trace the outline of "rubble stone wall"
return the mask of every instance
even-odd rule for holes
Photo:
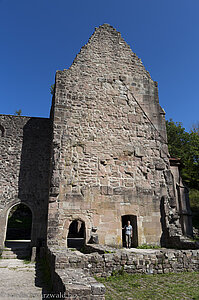
[[[193,236],[192,217],[192,214],[190,206],[189,197],[189,189],[183,184],[182,179],[180,176],[179,168],[172,163],[171,164],[171,170],[173,175],[175,191],[176,199],[176,207],[179,213],[180,217],[180,221],[182,229],[183,234],[189,236]]]
[[[47,255],[47,261],[49,265],[50,269],[52,288],[54,298],[59,297],[56,295],[60,295],[60,299],[72,299],[83,300],[81,299],[90,300],[105,300],[105,288],[103,284],[97,282],[93,276],[89,275],[86,271],[81,268],[65,268],[67,269],[60,268],[55,264],[56,258],[56,254],[54,254],[50,250]]]
[[[71,220],[78,219],[84,221],[86,226],[86,241],[89,241],[92,234],[92,227],[96,228],[100,243],[110,245],[122,245],[122,231],[121,216],[126,215],[132,215],[137,217],[138,236],[138,243],[160,244],[162,230],[160,208],[161,197],[168,194],[164,171],[169,169],[168,153],[164,113],[159,104],[157,83],[153,81],[140,60],[121,37],[120,33],[110,26],[106,24],[97,28],[87,44],[83,47],[71,66],[68,70],[58,71],[56,75],[55,90],[52,110],[54,115],[53,132],[53,168],[50,193],[48,239],[49,245],[55,244],[66,245],[68,230]]]
[[[102,276],[110,276],[115,271],[123,270],[129,273],[149,273],[151,274],[177,272],[192,271],[199,271],[199,250],[178,250],[166,249],[162,250],[156,249],[138,249],[137,251],[129,250],[119,250],[108,250],[103,254],[99,254],[96,249],[95,253],[86,254],[76,251],[72,251],[62,250],[62,253],[52,249],[52,254],[56,256],[55,264],[57,269],[74,268],[82,268],[91,275]]]
[[[60,293],[60,291],[66,295],[65,299],[70,299],[69,296],[77,297],[80,300],[84,295],[85,299],[104,299],[105,289],[102,284],[98,285],[92,276],[103,277],[110,276],[119,272],[126,272],[130,274],[146,274],[150,275],[155,274],[163,274],[172,272],[176,273],[181,272],[186,272],[199,271],[199,250],[183,250],[161,249],[134,249],[128,250],[106,249],[107,251],[98,247],[93,247],[92,251],[96,251],[95,253],[85,254],[78,251],[74,251],[64,248],[57,249],[55,248],[48,249],[48,257],[51,267],[51,276],[54,287],[54,292]],[[92,293],[95,293],[96,298],[94,298]]]
[[[17,204],[22,203],[26,204],[31,209],[33,221],[32,228],[32,242],[34,247],[39,240],[41,241],[46,239],[49,186],[49,171],[50,157],[51,135],[51,119],[24,117],[20,116],[0,115],[0,200],[0,246],[2,246],[5,240],[7,220],[10,209]]]

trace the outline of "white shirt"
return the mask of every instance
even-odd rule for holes
[[[130,225],[126,226],[125,227],[125,234],[127,235],[131,235],[132,233],[132,226]]]

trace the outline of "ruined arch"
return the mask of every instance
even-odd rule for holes
[[[32,236],[32,232],[33,214],[31,209],[27,204],[20,202],[13,204],[7,211],[6,224],[6,231],[5,240],[30,240],[31,242]]]
[[[86,229],[85,222],[79,218],[72,220],[70,224],[68,229],[67,242],[67,247],[70,248],[75,248],[79,249],[83,247],[85,245],[86,237]]]
[[[6,240],[6,238],[8,223],[9,215],[12,209],[17,206],[21,204],[25,205],[31,212],[32,218],[31,235],[30,239],[31,241],[31,245],[35,244],[35,240],[36,242],[34,231],[35,233],[34,227],[35,219],[35,215],[33,207],[25,202],[20,200],[19,198],[15,198],[15,199],[10,201],[3,210],[0,219],[0,221],[3,227],[2,228],[0,239],[0,245],[2,248],[5,244]]]

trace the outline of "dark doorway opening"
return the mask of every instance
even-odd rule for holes
[[[6,249],[6,257],[9,258],[16,257],[20,259],[28,258],[29,259],[30,258],[31,248],[31,241],[32,219],[32,213],[31,211],[26,205],[22,204],[18,204],[11,208],[10,212],[8,216],[7,225],[6,239],[5,243]]]
[[[80,220],[75,220],[73,221],[72,221],[69,227],[69,230],[67,240],[67,246],[68,248],[72,248],[81,249],[85,244],[86,233],[85,228],[85,222],[84,222]]]
[[[6,237],[6,241],[9,240],[31,240],[32,219],[32,214],[31,210],[25,205],[23,204],[19,204],[11,208],[8,218],[7,227]]]
[[[135,247],[134,248],[138,246],[138,238],[137,221],[137,216],[133,215],[125,215],[121,217],[122,224],[122,228],[124,228],[127,224],[129,220],[131,225],[132,225],[132,229],[133,231],[131,247]],[[122,241],[123,247],[126,247],[125,230],[126,229],[122,229]]]

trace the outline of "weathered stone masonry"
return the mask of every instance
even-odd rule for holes
[[[0,137],[0,188],[1,192],[0,197],[0,246],[2,247],[5,240],[7,217],[12,206],[21,203],[25,204],[31,209],[33,218],[32,231],[32,245],[35,246],[46,240],[48,202],[49,188],[50,145],[51,141],[51,123],[50,119],[0,115],[0,122],[3,134]]]
[[[153,81],[140,60],[114,28],[105,24],[95,30],[88,42],[81,50],[68,70],[57,71],[50,119],[0,115],[0,248],[4,245],[8,215],[11,208],[19,203],[24,203],[31,209],[33,218],[31,242],[33,247],[48,244],[47,256],[50,263],[55,292],[66,292],[65,299],[71,299],[74,295],[77,299],[104,300],[105,287],[97,282],[91,275],[108,276],[122,268],[129,273],[162,273],[198,270],[198,250],[151,250],[135,253],[139,250],[110,250],[107,255],[101,245],[122,247],[122,226],[131,217],[134,233],[134,247],[145,243],[185,249],[196,249],[199,245],[188,238],[192,236],[191,214],[187,190],[182,183],[179,172],[179,161],[170,159],[168,152],[164,112],[159,103],[157,82]],[[100,246],[92,246],[95,253],[85,254],[67,249],[67,239],[70,227],[74,220],[76,228],[83,223],[85,243],[99,241]]]
[[[167,184],[168,178],[173,178],[170,169],[166,135],[164,112],[159,104],[157,83],[153,81],[140,60],[121,37],[120,33],[110,26],[105,24],[96,29],[86,45],[82,48],[70,68],[56,73],[55,88],[52,110],[54,119],[53,126],[53,164],[49,205],[48,245],[66,245],[68,230],[71,220],[78,219],[84,221],[86,226],[86,241],[88,242],[92,234],[92,228],[96,228],[100,244],[115,245],[122,245],[121,217],[125,215],[132,215],[137,218],[138,238],[138,244],[148,243],[153,244],[158,244],[168,235],[181,236],[182,232],[175,204],[171,216],[166,213],[164,217],[168,219],[175,215],[172,221],[172,230],[163,234],[163,226],[170,226],[170,221],[161,224],[161,200],[166,208],[172,198],[176,204],[175,183]]]
[[[152,249],[142,249],[120,250],[111,248],[96,246],[90,248],[91,253],[88,254],[84,254],[78,251],[71,251],[70,249],[62,248],[57,249],[52,247],[50,251],[48,251],[48,257],[50,264],[54,292],[57,293],[61,291],[65,295],[65,299],[71,299],[72,295],[76,299],[82,300],[83,299],[89,299],[104,300],[105,289],[102,284],[97,283],[91,276],[104,277],[112,275],[122,271],[132,274],[146,274],[150,275],[155,274],[163,274],[173,272],[191,272],[199,270],[199,250],[190,250]]]
[[[57,71],[50,119],[0,115],[0,227],[0,246],[4,244],[7,219],[11,207],[19,203],[25,203],[31,209],[33,216],[32,245],[39,245],[46,241],[46,234],[48,234],[48,246],[67,246],[67,238],[71,222],[77,220],[85,225],[85,242],[98,240],[100,244],[122,246],[122,225],[128,216],[132,217],[135,238],[134,247],[144,243],[188,248],[191,244],[182,235],[192,236],[191,213],[178,171],[176,166],[170,166],[166,135],[164,112],[159,104],[157,83],[153,81],[140,60],[114,28],[105,24],[95,30],[88,42],[81,50],[68,70]]]
[[[63,274],[68,269],[83,269],[85,273],[93,276],[102,277],[110,276],[116,271],[124,270],[125,272],[133,274],[137,273],[148,274],[159,274],[175,272],[198,271],[199,267],[199,250],[183,250],[161,249],[133,249],[129,250],[123,249],[122,250],[110,248],[103,249],[103,247],[97,246],[90,247],[91,253],[84,254],[78,251],[72,251],[68,249],[61,248],[58,250],[52,247],[48,254],[52,262],[52,267],[54,266],[55,270],[63,270]]]

